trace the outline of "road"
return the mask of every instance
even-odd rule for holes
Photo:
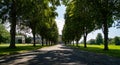
[[[4,57],[0,57],[0,65],[120,65],[120,59],[115,58],[100,54],[97,54],[89,52],[83,51],[76,49],[75,49],[68,47],[67,47],[63,45],[59,44],[57,45],[48,47],[44,47],[44,48],[33,51],[28,52],[26,53],[14,55]]]

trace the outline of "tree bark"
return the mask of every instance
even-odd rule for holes
[[[84,48],[87,48],[86,41],[86,36],[84,34]]]
[[[48,44],[47,39],[46,41],[46,47]]]
[[[87,48],[87,42],[86,44],[87,38],[87,32],[84,32],[84,48]]]
[[[66,40],[65,43],[64,41],[65,45],[67,45]]]
[[[74,45],[74,40],[73,42],[73,47]]]
[[[76,40],[76,45],[78,48],[78,40]]]
[[[2,42],[2,35],[0,33],[0,45]]]
[[[33,31],[32,29],[33,37],[33,45],[35,48],[36,44],[35,33],[34,29]]]
[[[43,37],[41,37],[42,42],[42,46],[44,46],[43,39]]]
[[[103,24],[103,26],[104,30],[103,28],[104,38],[104,50],[109,50],[108,45],[108,30],[107,19],[105,17]]]
[[[9,48],[16,48],[15,44],[15,40],[16,30],[16,19],[17,21],[16,14],[16,4],[14,0],[12,0],[12,2],[10,14],[11,18],[10,21],[11,23],[10,36],[11,37],[10,44]]]
[[[51,46],[50,41],[49,39],[48,43],[50,47]]]

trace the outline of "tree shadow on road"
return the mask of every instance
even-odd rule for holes
[[[73,49],[69,47],[63,46],[59,47],[62,49],[60,50],[56,50],[46,51],[40,50],[32,51],[27,53],[15,55],[7,57],[1,58],[0,59],[0,65],[120,65],[120,59],[117,60],[113,58],[108,57],[104,55],[96,54],[84,51],[81,51],[77,49]]]
[[[77,65],[81,64],[85,65],[85,62],[80,59],[73,54],[77,52],[72,52],[75,50],[57,50],[49,51],[45,51],[35,50],[37,51],[28,52],[30,53],[21,54],[14,56],[12,56],[7,58],[6,57],[4,61],[0,61],[0,64],[2,65],[3,63],[3,65],[7,64],[7,65],[11,64],[18,65]],[[64,49],[66,48],[64,47],[60,47]],[[4,59],[5,58],[1,58],[0,60]],[[27,62],[24,60],[28,59]],[[66,49],[68,49],[67,47]],[[23,59],[24,58],[26,59]]]
[[[77,63],[78,64],[82,64],[83,63],[84,65],[84,62],[80,61],[80,59],[75,57],[76,56],[72,53],[74,52],[66,51],[54,50],[56,51],[50,51],[44,54],[40,54],[35,57],[32,59],[28,61],[28,65],[34,65],[32,64],[41,65],[68,65],[73,64],[71,65],[75,64],[74,65]]]

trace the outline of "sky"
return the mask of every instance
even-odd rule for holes
[[[64,17],[64,16],[66,8],[64,5],[60,5],[62,6],[58,6],[56,12],[58,12],[58,17],[56,17],[56,21],[58,28],[60,36],[61,34],[62,36],[62,30],[64,26],[64,20],[65,22]]]
[[[66,8],[64,5],[60,5],[62,6],[58,6],[56,12],[58,12],[58,17],[56,19],[57,27],[58,25],[59,34],[62,35],[62,30],[64,26],[65,20],[64,21],[64,16]],[[120,38],[120,29],[117,29],[114,27],[110,28],[109,29],[109,33],[108,31],[109,35],[108,34],[109,38],[114,38],[115,36],[119,36]],[[95,39],[98,33],[101,33],[103,37],[103,34],[101,28],[100,30],[97,30],[92,32],[88,34],[88,36],[87,40],[94,39]],[[81,38],[81,40],[82,40],[82,39]]]

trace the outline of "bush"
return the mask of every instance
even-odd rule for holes
[[[119,37],[116,36],[114,39],[115,46],[116,45],[120,45],[120,41]]]
[[[91,44],[96,44],[95,41],[95,39],[91,39],[87,42]]]
[[[32,40],[31,37],[26,37],[25,42],[26,43],[31,43]]]
[[[22,43],[22,39],[18,39],[18,43]]]
[[[0,43],[3,42],[4,43],[8,43],[10,40],[10,34],[2,24],[0,24]]]

